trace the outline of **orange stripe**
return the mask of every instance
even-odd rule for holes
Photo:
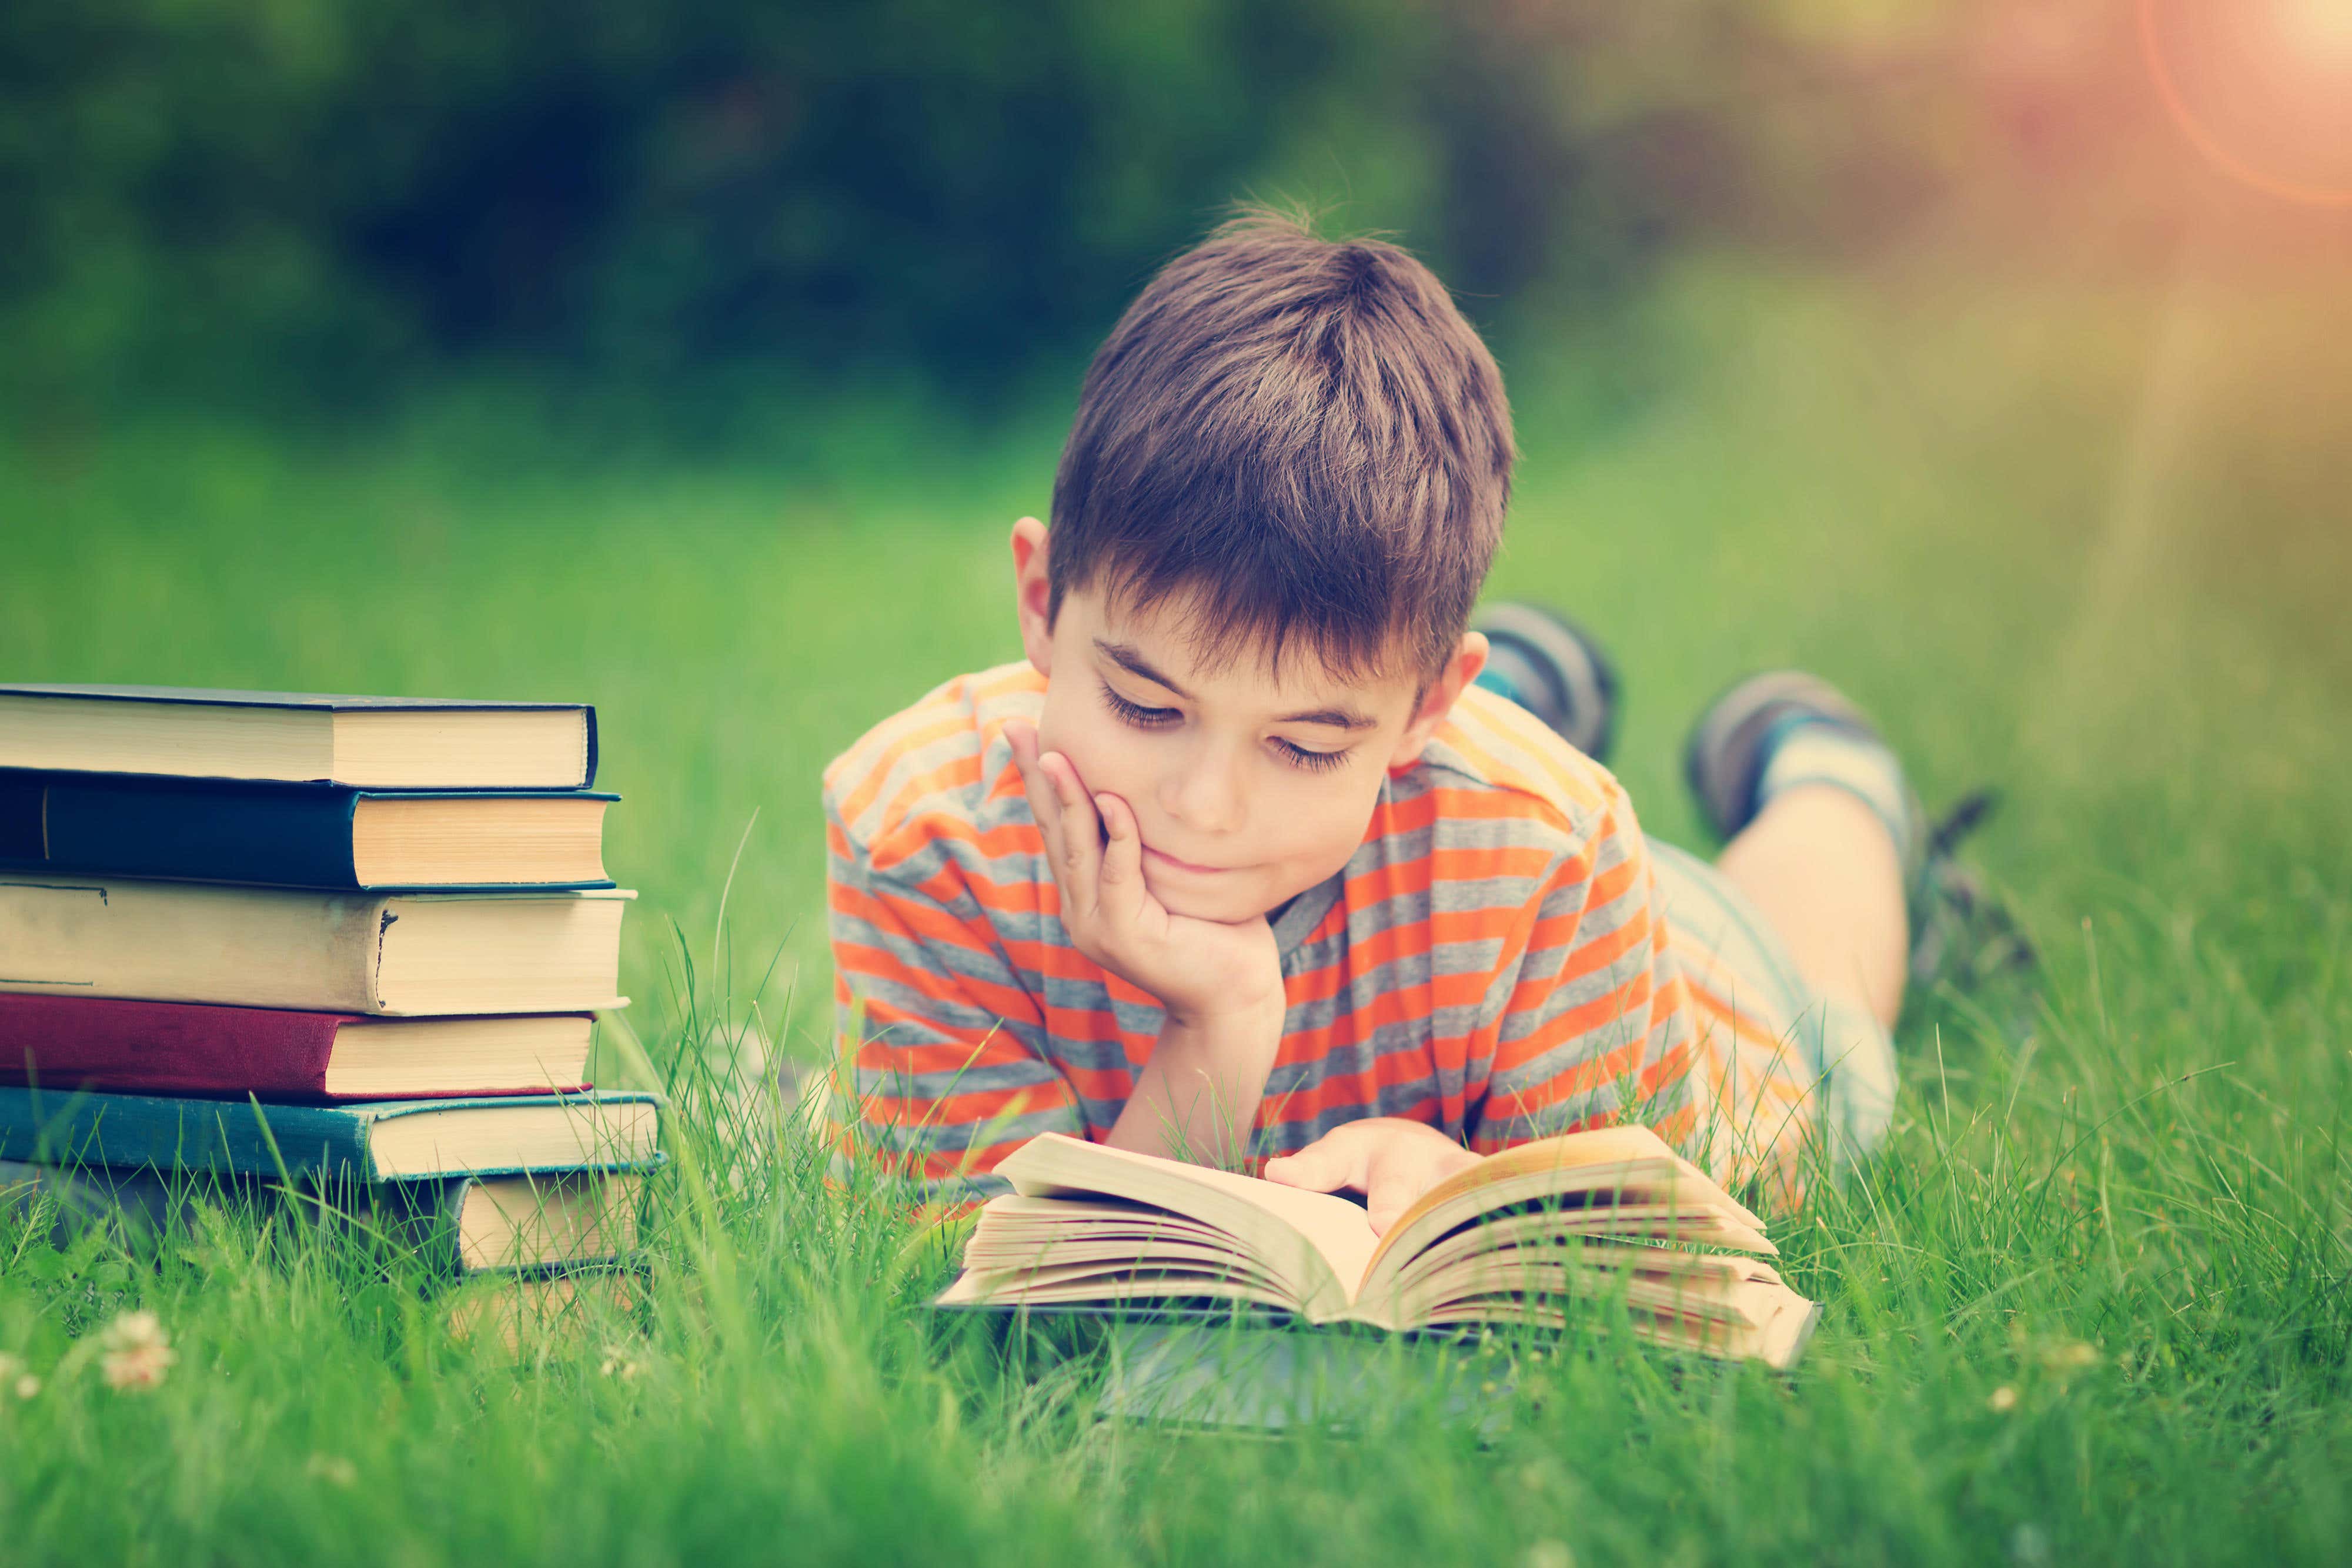
[[[930,999],[944,1002],[961,1002],[998,1017],[1032,1024],[1043,1023],[1034,1001],[1023,990],[963,977],[948,977],[934,972],[911,968],[882,950],[836,940],[835,962],[856,975],[892,980]],[[888,1005],[868,996],[869,1010]],[[946,1034],[954,1032],[933,1022],[924,1026]]]
[[[919,708],[908,710],[898,718],[909,721],[903,729],[894,730],[877,755],[865,764],[863,774],[846,793],[836,792],[836,812],[844,821],[854,821],[862,817],[878,795],[897,761],[909,753],[961,731],[971,733],[971,716],[960,707],[941,704],[929,711]],[[886,727],[899,721],[886,721]]]

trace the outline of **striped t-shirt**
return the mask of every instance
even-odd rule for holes
[[[1388,775],[1360,846],[1341,872],[1273,914],[1287,1000],[1284,1036],[1255,1121],[1252,1160],[1297,1151],[1339,1124],[1374,1115],[1420,1120],[1481,1151],[1632,1116],[1646,1120],[1731,1180],[1783,1162],[1806,1134],[1813,1075],[1801,1067],[1769,979],[1726,973],[1704,931],[1680,929],[1661,909],[1654,855],[1616,779],[1513,703],[1471,687],[1415,762]],[[1163,1013],[1153,998],[1077,952],[1059,922],[1059,894],[1003,729],[1007,719],[1039,717],[1045,680],[1024,663],[952,679],[868,733],[825,771],[835,994],[855,1105],[836,1110],[839,1134],[950,1200],[1003,1190],[988,1172],[1024,1141],[1049,1129],[1101,1141],[1118,1116],[1159,1035]]]

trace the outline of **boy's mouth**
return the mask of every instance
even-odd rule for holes
[[[1178,870],[1202,875],[1217,874],[1223,869],[1190,862],[1147,845],[1144,849],[1145,856],[1163,865]]]

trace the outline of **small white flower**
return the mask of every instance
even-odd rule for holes
[[[309,1476],[324,1480],[337,1487],[348,1489],[355,1483],[357,1477],[356,1466],[347,1458],[313,1452],[307,1463],[306,1469]]]
[[[100,1335],[106,1352],[101,1362],[102,1374],[110,1386],[121,1392],[141,1392],[158,1386],[179,1356],[170,1348],[168,1336],[153,1312],[142,1310],[119,1315]]]
[[[1997,1413],[2006,1413],[2013,1409],[2018,1402],[2018,1394],[2014,1387],[2010,1385],[2002,1385],[1996,1388],[1988,1400],[1989,1408]]]
[[[38,1395],[42,1386],[42,1379],[29,1372],[17,1376],[13,1385],[14,1393],[19,1400],[29,1401]]]

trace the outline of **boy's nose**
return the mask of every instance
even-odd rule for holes
[[[1190,829],[1204,833],[1220,834],[1238,831],[1244,819],[1244,798],[1239,776],[1239,759],[1223,748],[1212,747],[1194,751],[1161,783],[1161,805],[1171,817]]]

